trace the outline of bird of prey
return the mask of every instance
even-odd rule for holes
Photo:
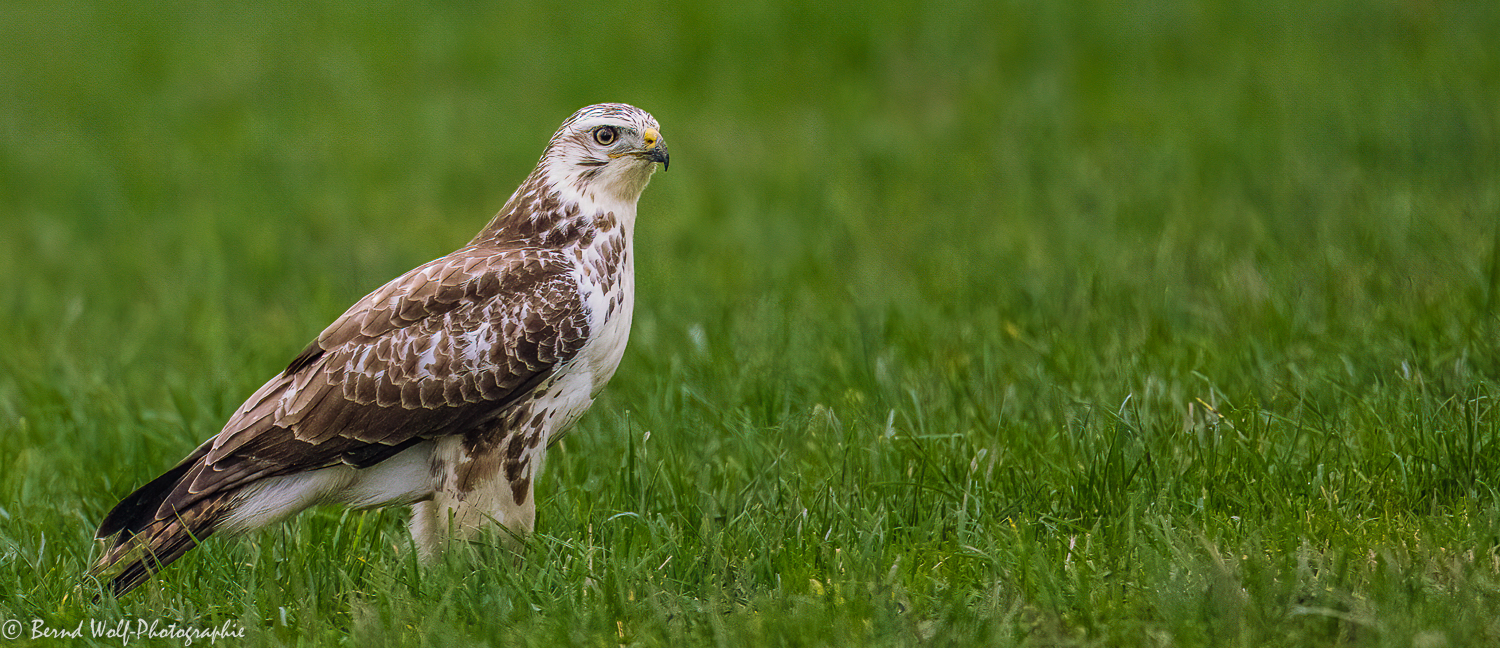
[[[120,596],[216,532],[241,533],[276,523],[312,505],[330,503],[362,508],[411,504],[410,530],[420,557],[431,561],[449,538],[469,537],[492,520],[519,535],[532,531],[535,518],[534,485],[546,448],[578,419],[615,372],[627,342],[633,307],[632,236],[639,197],[658,165],[668,166],[668,151],[655,118],[634,106],[610,103],[587,106],[568,118],[550,140],[538,164],[494,218],[466,246],[404,274],[359,300],[234,412],[223,429],[171,469],[124,498],[104,519],[96,535],[107,543],[93,573],[114,574],[110,589]]]

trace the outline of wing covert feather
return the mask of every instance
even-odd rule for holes
[[[253,394],[213,441],[203,468],[187,481],[195,499],[260,478],[345,463],[373,464],[415,441],[470,429],[534,388],[580,350],[588,332],[586,309],[571,279],[571,261],[551,251],[529,248],[503,250],[468,248],[420,267],[370,293],[326,329],[289,367]]]

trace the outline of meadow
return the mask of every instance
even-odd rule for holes
[[[1477,646],[1500,644],[1500,4],[1430,0],[820,3],[644,2],[604,9],[565,3],[112,2],[0,0],[0,620],[56,626],[143,619],[246,631],[218,645],[769,646]],[[556,125],[580,105],[627,101],[656,115],[675,162],[644,193],[636,235],[637,307],[630,347],[610,388],[551,455],[538,487],[538,528],[521,563],[482,545],[428,570],[413,561],[403,510],[315,509],[268,533],[207,542],[127,598],[93,601],[94,528],[117,499],[177,462],[347,306],[390,278],[467,242],[527,174]]]

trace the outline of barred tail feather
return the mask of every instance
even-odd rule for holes
[[[144,582],[152,574],[183,555],[215,531],[232,494],[219,494],[192,501],[181,509],[169,503],[181,489],[209,450],[210,444],[205,443],[170,470],[128,495],[107,514],[96,534],[97,539],[109,541],[109,546],[91,571],[95,576],[110,572],[121,563],[125,566],[113,578],[111,589],[116,596],[122,595]]]
[[[125,566],[113,576],[110,588],[115,597],[121,596],[143,583],[153,574],[180,557],[217,531],[233,494],[221,494],[198,501],[185,510],[179,510],[174,517],[157,519],[146,524],[137,532],[127,530],[121,533],[92,570],[96,575],[110,572],[121,563]]]

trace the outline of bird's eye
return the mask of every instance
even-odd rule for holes
[[[608,146],[616,141],[618,134],[616,128],[608,126],[597,127],[593,132],[593,138],[599,145]]]

